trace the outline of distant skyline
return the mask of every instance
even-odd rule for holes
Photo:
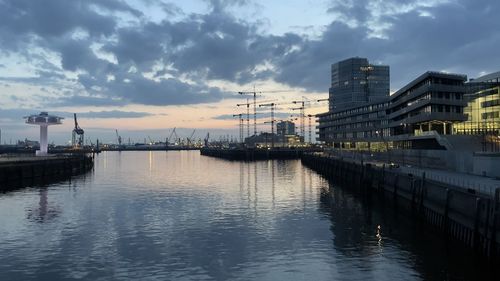
[[[465,74],[472,78],[500,70],[498,15],[500,15],[500,0],[331,0],[327,1],[201,0],[170,1],[140,0],[0,0],[0,126],[2,142],[27,138],[37,139],[37,128],[23,124],[22,116],[43,110],[60,114],[70,119],[74,111],[79,115],[81,126],[94,141],[97,136],[106,142],[114,140],[114,128],[124,132],[123,138],[143,139],[149,136],[159,140],[169,135],[169,128],[198,128],[201,139],[207,131],[237,135],[237,121],[226,117],[242,111],[234,106],[244,100],[236,91],[249,90],[284,90],[283,92],[265,94],[265,98],[286,101],[308,97],[312,99],[327,97],[330,83],[330,66],[337,61],[354,56],[365,57],[375,64],[389,65],[391,69],[391,91],[395,91],[424,72],[430,70]],[[64,143],[71,138],[72,120],[66,119],[63,125],[49,128],[55,143]],[[306,113],[315,113],[328,110],[325,104]],[[280,114],[287,116],[285,107]]]

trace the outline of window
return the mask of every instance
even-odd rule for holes
[[[489,101],[481,102],[481,106],[482,108],[495,106],[500,105],[500,99],[497,99]]]
[[[483,113],[481,115],[482,119],[488,119],[499,118],[499,112],[497,111],[493,112],[491,112]]]

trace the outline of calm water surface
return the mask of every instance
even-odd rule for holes
[[[27,188],[0,195],[0,280],[276,280],[417,280],[476,279],[479,269],[469,262],[474,259],[460,251],[455,253],[443,244],[442,239],[411,224],[408,216],[400,214],[391,207],[366,201],[345,188],[339,188],[301,165],[300,161],[231,162],[202,156],[197,151],[185,152],[109,152],[97,156],[94,171],[67,181],[42,187]],[[378,225],[382,230],[377,234]]]

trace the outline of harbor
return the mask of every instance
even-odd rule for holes
[[[53,270],[48,275],[52,280],[72,276],[75,268],[88,279],[97,279],[111,276],[128,278],[131,269],[140,271],[137,275],[160,276],[170,279],[210,276],[217,280],[231,279],[235,276],[266,280],[270,271],[276,280],[292,275],[290,268],[299,269],[304,279],[315,280],[339,279],[402,278],[418,275],[420,280],[455,279],[495,279],[486,261],[463,244],[444,239],[442,230],[432,228],[401,208],[395,208],[390,200],[378,200],[375,192],[371,201],[356,190],[352,176],[328,179],[302,164],[300,160],[232,161],[203,156],[197,151],[118,152],[108,151],[96,155],[92,172],[37,188],[19,189],[0,196],[1,230],[0,276],[4,279],[38,279],[42,270]],[[144,262],[151,264],[153,273],[141,271]],[[111,273],[103,266],[95,268],[96,264],[113,266],[115,272]],[[30,265],[19,269],[19,260],[28,261]],[[17,270],[15,277],[9,273]]]
[[[307,1],[147,0],[65,1],[0,0],[0,281],[147,280],[293,281],[370,280],[405,281],[500,280],[500,69],[498,16],[500,8],[499,0]]]

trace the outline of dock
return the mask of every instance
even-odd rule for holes
[[[93,168],[93,158],[91,155],[79,154],[59,154],[43,157],[39,157],[24,155],[17,155],[13,156],[5,155],[0,156],[0,193],[21,187],[32,185],[36,182],[50,182],[56,179],[64,179],[69,178],[74,175],[80,174],[88,171]]]
[[[228,160],[237,160],[248,161],[259,160],[282,159],[298,159],[306,152],[316,152],[321,150],[319,148],[311,147],[289,148],[266,148],[262,149],[244,148],[209,148],[205,147],[200,150],[201,155],[225,159]]]

